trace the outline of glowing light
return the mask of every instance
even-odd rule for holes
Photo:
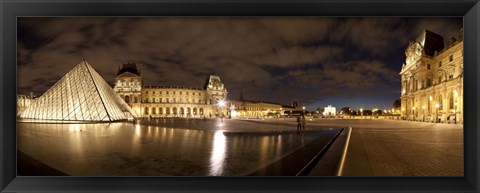
[[[223,100],[219,100],[218,102],[218,106],[223,107],[225,106],[225,101]]]
[[[438,103],[434,105],[436,106],[435,107],[438,109],[440,106],[440,104]]]
[[[210,175],[217,176],[222,175],[224,167],[224,161],[226,154],[226,138],[222,130],[215,132],[213,142],[212,151],[210,159]]]

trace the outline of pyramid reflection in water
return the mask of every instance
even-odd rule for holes
[[[20,118],[62,121],[109,121],[124,120],[136,117],[135,112],[121,99],[101,76],[84,60],[76,66],[49,89],[41,96],[20,115]]]

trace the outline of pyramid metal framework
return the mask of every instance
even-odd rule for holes
[[[29,106],[24,112],[20,114],[20,118],[33,119],[64,121],[111,121],[124,120],[137,117],[135,112],[121,99],[104,79],[84,60],[77,65]]]

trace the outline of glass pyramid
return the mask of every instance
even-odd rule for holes
[[[135,112],[121,99],[104,79],[84,60],[70,71],[42,95],[33,102],[20,116],[20,118],[62,121],[108,121],[125,120],[129,118],[136,118]]]

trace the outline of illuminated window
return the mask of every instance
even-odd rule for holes
[[[145,107],[144,112],[144,114],[149,114],[149,110],[148,107]]]

